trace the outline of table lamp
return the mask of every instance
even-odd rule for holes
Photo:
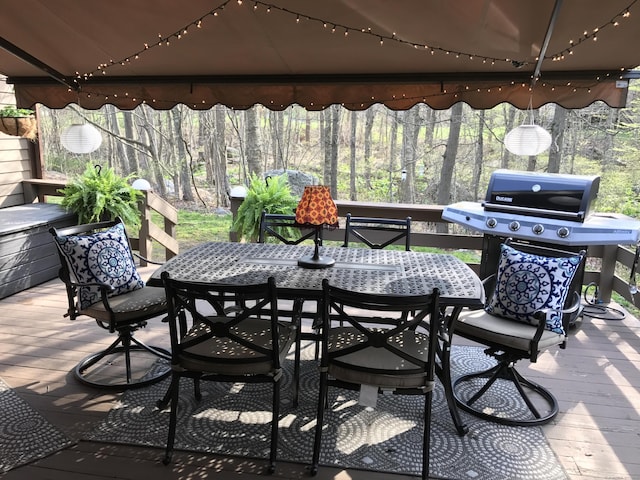
[[[320,242],[319,237],[320,230],[325,226],[332,228],[338,227],[338,221],[337,208],[331,196],[329,187],[320,185],[305,186],[302,197],[296,209],[295,222],[301,225],[310,226],[315,229],[315,234],[314,238],[315,248],[313,256],[304,256],[298,260],[298,265],[304,268],[310,268],[317,269],[331,267],[336,261],[330,257],[324,257],[319,255],[319,246]]]

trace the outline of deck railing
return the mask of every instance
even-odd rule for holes
[[[450,250],[465,250],[477,252],[478,262],[470,262],[470,266],[478,273],[480,269],[479,261],[483,240],[482,235],[448,224],[450,233],[437,233],[435,225],[445,223],[441,217],[443,206],[381,203],[367,203],[348,201],[336,201],[339,214],[342,218],[348,213],[357,216],[396,218],[412,217],[412,245]],[[629,276],[635,260],[635,252],[632,246],[612,245],[593,245],[588,247],[587,255],[588,259],[584,280],[585,284],[595,284],[598,288],[598,301],[605,303],[610,302],[612,292],[616,292],[636,306],[640,306],[640,295],[631,293]],[[177,210],[170,204],[152,192],[145,192],[145,197],[141,204],[142,225],[138,236],[132,235],[132,246],[147,258],[151,258],[151,247],[153,240],[166,250],[165,258],[169,259],[177,254],[179,250],[175,234],[175,228],[177,224]],[[66,183],[39,179],[23,180],[25,200],[32,201],[38,198],[43,200],[45,196],[60,196],[59,189],[64,187]],[[324,236],[325,240],[342,241],[344,237],[344,230],[340,228],[335,230],[327,230]],[[242,197],[231,197],[231,214],[234,215],[243,199]],[[164,220],[164,228],[160,228],[152,222],[152,212],[156,212]],[[237,241],[237,236],[230,231],[230,241]]]
[[[130,232],[130,241],[133,249],[139,251],[141,256],[151,260],[153,241],[157,243],[159,247],[165,249],[165,259],[169,259],[178,254],[179,248],[175,230],[178,220],[177,209],[161,197],[151,191],[143,191],[144,196],[140,203],[141,225],[139,232]],[[62,196],[59,190],[66,186],[66,182],[44,179],[30,179],[22,181],[25,201],[30,203],[36,200],[45,201],[47,196]],[[155,211],[164,223],[163,228],[158,227],[152,220]],[[141,266],[146,266],[147,262],[141,260]]]

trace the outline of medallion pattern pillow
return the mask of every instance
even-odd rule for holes
[[[569,257],[548,257],[525,253],[503,244],[501,250],[497,274],[495,291],[485,309],[488,313],[499,316],[536,325],[538,321],[534,318],[534,313],[539,310],[549,309],[546,321],[546,329],[559,334],[565,334],[560,311],[564,305],[571,283],[582,258],[578,255]]]
[[[77,235],[59,236],[55,238],[66,257],[71,271],[79,283],[98,283],[107,284],[114,288],[111,297],[144,287],[144,282],[137,271],[123,224],[119,223],[104,231],[86,235]],[[82,310],[101,299],[100,288],[93,287],[80,287],[78,292],[79,302],[78,308]]]

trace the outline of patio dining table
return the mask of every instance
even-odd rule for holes
[[[322,281],[326,278],[333,285],[341,288],[376,294],[415,295],[431,293],[434,287],[439,289],[443,315],[438,374],[443,384],[448,406],[459,434],[466,433],[466,427],[462,423],[452,396],[449,360],[451,336],[447,330],[463,307],[482,307],[484,300],[484,291],[481,280],[472,269],[452,254],[323,246],[320,253],[336,260],[331,268],[309,269],[298,266],[298,258],[313,254],[313,246],[259,243],[207,242],[194,247],[172,258],[154,272],[147,283],[153,286],[162,286],[161,273],[166,270],[172,278],[186,281],[249,284],[265,282],[271,275],[276,279],[278,298],[291,299],[320,300],[322,295]]]

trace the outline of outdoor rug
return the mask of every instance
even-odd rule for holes
[[[329,388],[330,409],[325,416],[326,431],[323,435],[321,464],[353,469],[399,473],[419,476],[421,471],[421,455],[423,398],[418,396],[380,395],[376,409],[361,407],[357,401],[358,392]],[[501,479],[564,480],[568,478],[538,427],[511,427],[484,421],[461,412],[471,431],[463,438],[457,435],[447,408],[442,386],[438,383],[433,402],[430,473],[432,477],[450,479],[497,480]],[[175,446],[176,450],[215,453],[242,457],[267,458],[269,447],[271,386],[255,384],[217,384],[213,382],[202,382],[203,398],[199,403],[194,400],[192,380],[183,380]],[[147,388],[128,391],[100,424],[83,439],[87,440],[160,447],[165,448],[169,418],[169,410],[160,411],[155,405],[168,388],[168,379]],[[300,401],[297,410],[291,407],[291,380],[292,362],[286,367],[289,374],[283,384],[278,460],[310,464],[312,453],[319,379],[312,346],[303,350]],[[493,361],[478,347],[453,347],[454,375],[489,367]],[[163,452],[158,452],[158,459],[162,460]]]
[[[14,468],[50,455],[69,446],[74,443],[17,395],[4,381],[0,378],[0,473],[4,473]]]

